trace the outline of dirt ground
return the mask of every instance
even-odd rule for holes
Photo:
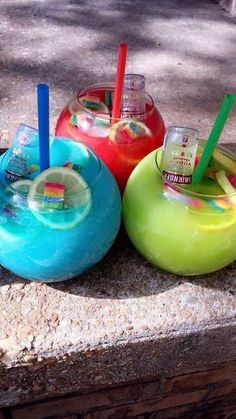
[[[72,95],[86,85],[97,82],[114,80],[115,74],[118,42],[127,41],[129,48],[126,72],[141,73],[146,77],[147,90],[153,97],[167,125],[180,125],[198,128],[202,137],[207,136],[225,93],[230,92],[236,93],[236,19],[220,8],[219,3],[215,0],[197,1],[191,0],[42,0],[0,0],[1,27],[0,82],[0,146],[7,146],[11,140],[19,123],[23,122],[37,127],[36,98],[35,89],[38,82],[45,82],[50,85],[51,133],[53,133],[60,111]],[[236,142],[236,106],[221,137],[221,142]]]

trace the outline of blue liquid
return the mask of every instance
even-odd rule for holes
[[[70,228],[58,229],[46,225],[35,217],[32,210],[28,208],[26,200],[9,192],[1,184],[0,199],[0,263],[8,269],[26,279],[48,282],[61,281],[75,277],[96,264],[107,253],[115,239],[119,229],[121,214],[121,206],[119,190],[112,175],[104,165],[98,161],[95,155],[90,151],[88,160],[83,146],[76,142],[65,139],[60,139],[53,142],[51,146],[51,166],[62,166],[66,161],[70,161],[81,166],[81,174],[90,186],[92,199],[91,207],[87,215],[81,222]],[[80,207],[72,211],[81,211]],[[73,212],[70,213],[73,219]],[[49,217],[53,217],[53,212]]]

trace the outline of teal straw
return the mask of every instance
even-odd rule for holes
[[[220,109],[208,138],[197,166],[193,174],[193,178],[192,179],[193,183],[200,183],[205,172],[209,162],[212,156],[217,143],[230,113],[233,107],[236,102],[236,95],[232,94],[226,94],[222,103]]]

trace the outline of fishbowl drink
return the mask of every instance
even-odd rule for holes
[[[236,259],[236,156],[221,147],[217,147],[214,152],[201,183],[181,185],[173,183],[166,179],[160,168],[162,153],[161,148],[149,154],[134,170],[127,184],[123,200],[123,212],[125,227],[130,238],[137,250],[151,263],[167,271],[181,275],[194,275],[210,273],[224,267]],[[199,142],[197,160],[201,155],[203,142]]]
[[[191,128],[175,127],[169,127],[166,131],[162,153],[161,164],[160,164],[162,172],[166,179],[174,183],[184,184],[188,184],[192,182],[192,175],[194,170],[195,160],[197,151],[199,132],[196,130]]]
[[[114,83],[108,83],[106,84],[99,84],[90,86],[84,89],[74,98],[69,103],[63,110],[59,117],[56,128],[56,135],[61,136],[65,136],[81,142],[93,150],[112,172],[122,192],[130,174],[140,160],[153,150],[162,144],[165,131],[164,122],[150,95],[145,92],[145,112],[137,115],[129,115],[124,109],[120,119],[112,119],[112,104],[114,92]]]
[[[26,170],[18,180],[8,178],[6,169],[9,165],[12,149],[8,150],[1,158],[0,163],[0,263],[5,267],[21,277],[31,280],[50,282],[66,280],[75,277],[94,265],[104,256],[111,246],[118,232],[120,221],[121,204],[119,191],[116,183],[112,175],[102,162],[84,145],[66,138],[56,138],[51,141],[50,150],[50,167],[40,173],[36,171],[34,176]],[[38,158],[29,161],[29,165],[38,165]]]

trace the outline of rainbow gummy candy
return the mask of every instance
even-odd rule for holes
[[[132,139],[134,139],[141,135],[142,134],[142,130],[139,125],[134,122],[130,122],[126,127],[126,131],[128,132]]]
[[[130,142],[134,140],[139,136],[141,135],[142,131],[138,125],[134,122],[129,122],[120,132],[120,133],[124,139],[128,142]]]
[[[203,206],[203,200],[199,198],[195,198],[189,197],[188,198],[186,202],[186,204],[195,208],[202,208]]]
[[[74,114],[70,117],[69,123],[73,126],[77,126],[76,127],[80,126],[78,124],[77,116],[78,115]]]
[[[207,206],[212,207],[221,212],[223,212],[229,210],[232,206],[232,202],[230,202],[227,198],[205,199],[198,198],[187,196],[183,194],[179,191],[170,186],[166,183],[164,183],[163,186],[164,195],[168,198],[172,199],[179,202],[181,204],[199,209],[203,208],[207,208]]]
[[[100,104],[100,98],[95,95],[91,94],[87,94],[84,101],[84,106],[92,110],[99,110]]]
[[[45,182],[44,189],[44,195],[42,203],[42,206],[47,208],[56,209],[62,209],[64,205],[64,198],[65,188],[64,184],[49,182]]]
[[[70,168],[74,170],[79,173],[80,173],[81,169],[81,166],[77,164],[75,164],[69,161],[68,161],[62,166]]]
[[[218,199],[210,200],[209,199],[208,204],[213,207],[223,212],[231,208],[232,206],[229,201],[228,199],[222,198],[216,198]]]
[[[80,128],[86,131],[87,130],[92,127],[93,123],[93,118],[90,117],[84,114],[80,114],[73,114],[70,118],[69,123],[74,127]]]
[[[127,133],[132,139],[133,140],[142,135],[144,132],[143,128],[139,126],[139,125],[134,122],[130,122],[125,128],[125,129]]]

